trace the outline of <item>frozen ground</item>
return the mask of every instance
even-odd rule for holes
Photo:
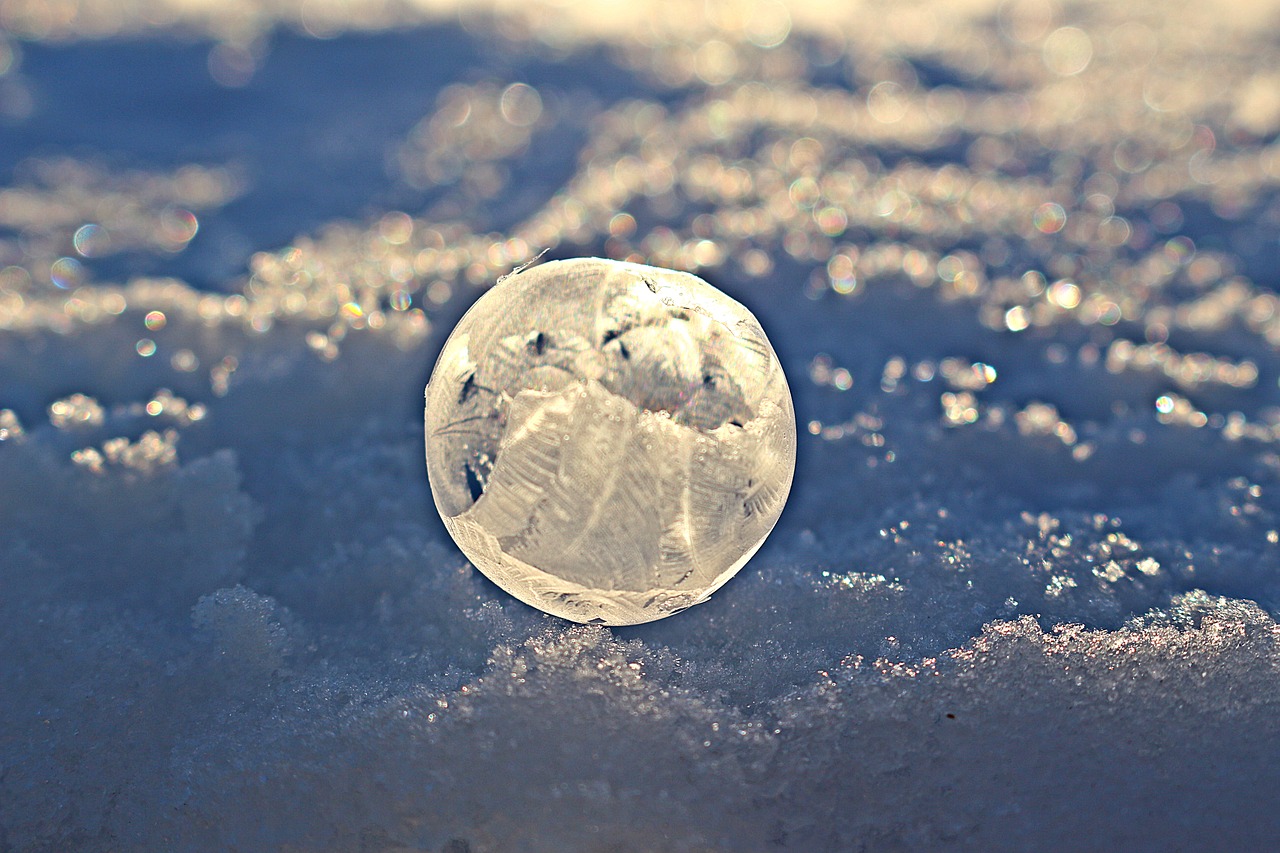
[[[869,3],[501,3],[457,12],[446,3],[3,0],[0,4],[0,643],[0,851],[1270,850],[1280,846],[1280,453],[1280,6],[1273,2]],[[520,605],[483,580],[452,545],[430,504],[422,453],[421,389],[448,328],[488,282],[547,248],[547,258],[600,255],[696,270],[758,315],[790,375],[802,436],[791,504],[759,556],[708,603],[660,623],[614,630],[569,625]]]

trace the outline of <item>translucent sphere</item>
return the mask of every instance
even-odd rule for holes
[[[756,319],[743,306],[692,274],[597,258],[541,264],[503,279],[477,301],[449,335],[426,390],[426,458],[434,499],[446,526],[465,555],[498,586],[533,607],[576,622],[621,625],[657,620],[704,601],[746,563],[773,528],[789,493],[795,462],[795,417],[784,371]]]

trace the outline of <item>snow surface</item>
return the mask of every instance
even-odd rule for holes
[[[7,0],[0,9],[0,851],[983,850],[1262,850],[1280,847],[1280,452],[1280,79],[1280,8],[1274,2],[966,3],[628,3],[266,2]],[[706,604],[656,624],[614,629],[570,625],[511,600],[464,561],[431,508],[422,450],[422,387],[445,335],[484,286],[546,249],[548,259],[598,255],[696,271],[759,317],[791,380],[801,432],[795,487],[775,532],[748,566]]]

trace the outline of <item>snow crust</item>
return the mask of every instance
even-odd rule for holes
[[[1280,156],[1275,3],[999,4],[694,4],[675,10],[527,4],[205,4],[142,0],[126,5],[5,3],[0,22],[0,667],[0,851],[321,851],[1274,849],[1280,841],[1280,625],[1280,297]],[[446,334],[483,288],[546,249],[548,259],[596,255],[692,270],[747,306],[767,330],[791,383],[801,432],[793,495],[770,539],[733,582],[700,607],[653,624],[614,629],[572,625],[518,603],[484,579],[454,547],[431,505],[422,451],[422,387]]]

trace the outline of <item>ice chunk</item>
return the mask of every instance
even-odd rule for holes
[[[291,637],[287,625],[289,621],[288,613],[271,597],[260,595],[240,584],[202,596],[192,610],[192,621],[198,635],[210,644],[217,658],[239,677],[254,672],[269,675],[279,669],[291,647]]]

